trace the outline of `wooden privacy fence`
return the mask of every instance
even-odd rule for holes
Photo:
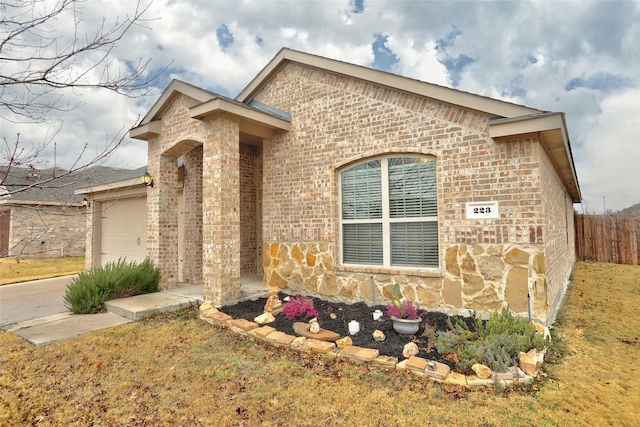
[[[576,240],[576,255],[578,259],[610,262],[620,264],[640,265],[640,221],[634,217],[620,217],[609,215],[579,215],[575,214]]]

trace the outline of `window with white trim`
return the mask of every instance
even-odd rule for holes
[[[341,203],[340,216],[341,238],[341,260],[344,265],[365,265],[389,267],[439,268],[436,168],[436,158],[431,156],[389,156],[366,161],[344,170],[340,174],[340,191]]]

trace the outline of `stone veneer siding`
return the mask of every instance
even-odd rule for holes
[[[371,300],[371,275],[379,296],[389,298],[392,283],[402,283],[404,295],[432,308],[490,311],[508,304],[517,313],[527,313],[526,291],[546,279],[545,230],[559,219],[554,216],[545,219],[541,175],[556,174],[544,166],[544,150],[534,138],[498,144],[488,137],[490,117],[425,98],[290,62],[256,96],[256,100],[290,113],[292,117],[292,131],[263,143],[263,262],[265,283],[347,300]],[[338,175],[343,167],[360,160],[389,153],[411,153],[437,156],[438,177],[440,268],[436,270],[364,268],[339,265],[338,230]],[[500,218],[493,220],[467,220],[464,213],[465,202],[496,200],[500,205]],[[549,307],[537,299],[533,308],[533,316],[545,321]],[[550,204],[563,203],[566,197],[554,191]]]
[[[18,257],[34,257],[85,256],[86,211],[84,207],[66,206],[45,206],[23,207],[15,206],[10,208],[9,252],[7,256]]]

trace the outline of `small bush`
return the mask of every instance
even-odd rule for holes
[[[313,306],[313,302],[309,298],[302,296],[298,296],[290,299],[283,307],[283,312],[288,319],[294,321],[296,320],[301,321],[307,321],[315,317],[315,318],[319,317],[319,314]]]
[[[477,317],[471,326],[459,319],[455,326],[450,324],[450,330],[436,332],[436,350],[443,355],[455,355],[449,359],[456,361],[456,368],[463,371],[468,371],[474,363],[481,363],[496,371],[503,372],[510,366],[517,365],[519,352],[525,352],[533,348],[541,349],[548,345],[541,334],[536,333],[534,326],[524,319],[513,316],[508,308],[504,308],[501,313],[494,312],[485,323]]]
[[[104,302],[112,299],[148,293],[157,292],[161,273],[159,268],[154,267],[152,261],[148,258],[141,263],[132,262],[128,263],[121,258],[116,262],[107,263],[104,267],[92,269],[82,273],[68,286],[64,299],[66,304],[70,311],[76,314],[86,314],[98,312],[103,308]]]

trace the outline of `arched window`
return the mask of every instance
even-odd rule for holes
[[[340,174],[340,192],[341,260],[344,265],[350,264],[389,267],[418,267],[439,268],[437,201],[436,168],[436,158],[431,156],[406,156],[382,157],[366,161],[344,170]]]

